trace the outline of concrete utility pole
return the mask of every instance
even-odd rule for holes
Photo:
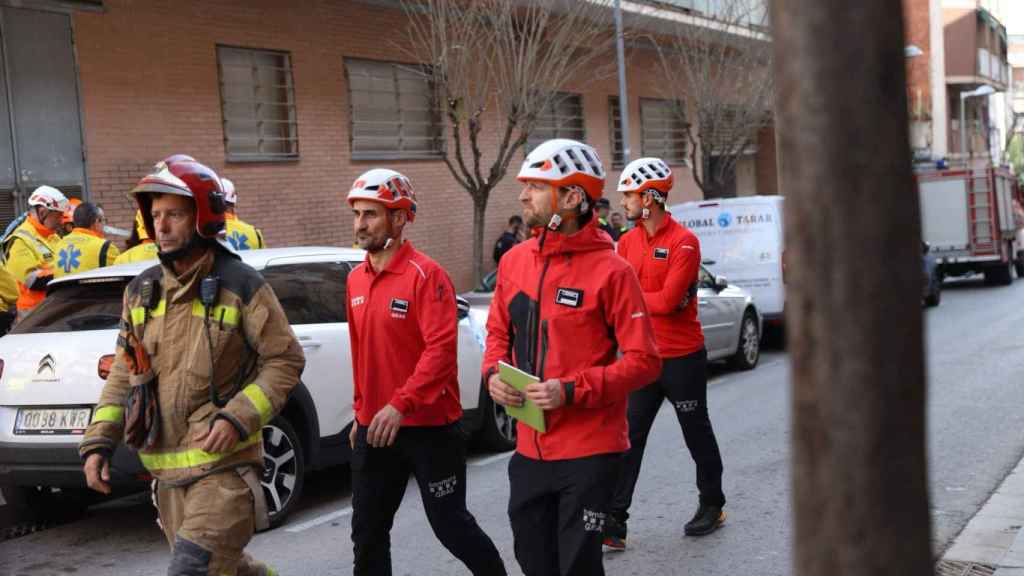
[[[787,318],[793,382],[793,473],[795,572],[798,576],[932,575],[925,450],[925,404],[920,277],[921,255],[919,208],[911,171],[906,92],[903,22],[899,4],[888,0],[773,0],[772,19],[778,96],[776,100],[782,163],[781,189],[785,191],[788,271]]]

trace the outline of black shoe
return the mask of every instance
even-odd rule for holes
[[[621,551],[625,550],[626,546],[627,526],[625,521],[619,519],[612,514],[608,514],[605,520],[603,532],[603,545],[606,550],[611,551]]]
[[[726,517],[725,513],[720,506],[716,506],[701,504],[694,516],[690,521],[685,524],[684,531],[687,536],[702,536],[712,533],[724,524]]]

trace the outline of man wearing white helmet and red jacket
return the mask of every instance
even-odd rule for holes
[[[623,194],[621,204],[628,219],[639,224],[619,238],[617,251],[636,270],[654,329],[663,364],[658,380],[631,394],[629,401],[629,430],[631,447],[625,458],[610,517],[605,526],[605,545],[619,551],[626,547],[626,521],[649,432],[663,400],[667,398],[673,405],[687,446],[696,465],[696,479],[699,492],[699,508],[684,528],[685,535],[698,536],[711,533],[725,521],[722,481],[723,465],[718,445],[710,422],[707,405],[706,353],[696,297],[698,271],[701,260],[699,240],[692,232],[675,221],[664,207],[674,178],[667,164],[659,158],[642,158],[632,162],[623,169],[618,191]]]
[[[373,169],[357,178],[346,198],[354,215],[354,232],[359,246],[367,251],[366,261],[353,269],[347,277],[347,309],[355,383],[354,400],[355,421],[350,432],[353,503],[352,538],[354,545],[354,575],[391,575],[390,531],[411,473],[417,479],[429,524],[442,544],[477,576],[507,574],[497,549],[466,508],[466,445],[460,421],[462,415],[457,374],[457,308],[453,285],[443,268],[402,238],[404,227],[415,219],[417,203],[408,178],[393,170]]]
[[[559,139],[545,142],[528,155],[517,177],[526,185],[519,196],[526,225],[535,231],[534,237],[510,249],[499,263],[496,287],[487,323],[487,343],[483,369],[493,401],[506,406],[520,406],[526,397],[545,411],[546,433],[540,433],[520,422],[517,429],[517,452],[509,463],[510,498],[508,511],[515,540],[515,555],[526,576],[603,576],[602,531],[622,454],[628,447],[626,408],[629,392],[656,379],[661,365],[639,283],[627,263],[615,255],[610,237],[598,228],[592,206],[602,197],[605,174],[595,149],[577,141]],[[503,381],[496,371],[501,360],[538,377],[540,382],[527,386],[524,394]]]

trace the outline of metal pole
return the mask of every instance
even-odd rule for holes
[[[960,108],[959,113],[960,127],[961,154],[963,155],[965,164],[969,163],[967,159],[967,147],[965,111],[965,107],[968,96],[969,93],[963,92],[959,94],[960,100]]]
[[[623,164],[629,163],[631,154],[629,124],[627,91],[626,84],[624,52],[624,43],[621,4],[621,0],[615,0],[614,7],[614,13],[616,33],[617,66],[618,72],[620,122],[622,138]]]
[[[782,189],[786,190],[785,227],[788,267],[786,305],[792,380],[792,467],[794,571],[795,576],[923,576],[932,574],[926,457],[924,348],[922,336],[919,205],[911,170],[902,11],[890,0],[774,0],[772,16],[782,168]]]

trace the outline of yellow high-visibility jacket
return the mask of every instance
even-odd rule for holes
[[[158,258],[158,247],[152,240],[144,240],[143,242],[129,249],[122,253],[115,259],[114,264],[120,264],[150,260]]]
[[[119,254],[119,250],[111,242],[92,230],[83,228],[74,228],[71,233],[67,235],[56,246],[57,260],[54,269],[54,276],[59,278],[66,275],[112,265]]]
[[[239,219],[233,214],[226,214],[226,236],[228,241],[236,251],[252,249],[261,249],[266,247],[263,240],[262,233],[255,227]]]
[[[5,239],[3,248],[6,259],[5,267],[18,283],[19,296],[17,302],[18,311],[29,311],[45,298],[45,289],[34,290],[30,288],[38,279],[52,274],[52,270],[56,263],[56,246],[60,239],[59,235],[39,222],[31,213],[28,218]]]

